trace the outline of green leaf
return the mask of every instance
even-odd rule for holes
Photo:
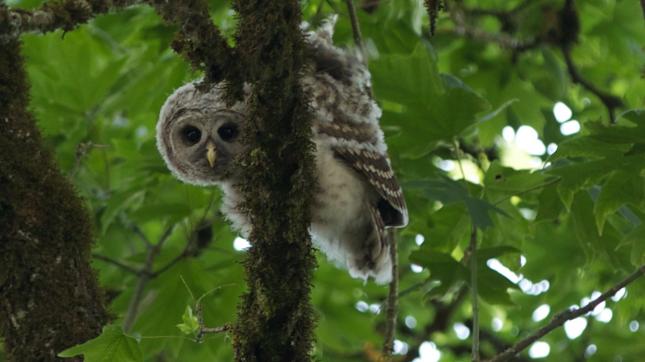
[[[496,212],[508,216],[506,212],[483,200],[470,196],[467,188],[461,183],[448,178],[442,178],[437,180],[420,180],[410,181],[406,183],[406,187],[418,189],[422,190],[426,197],[432,200],[438,200],[445,204],[448,204],[460,202],[464,203],[468,211],[475,226],[483,229],[493,225],[489,212]]]
[[[105,327],[101,335],[89,341],[65,350],[59,353],[58,356],[68,358],[83,355],[85,362],[139,362],[143,361],[143,356],[140,348],[139,343],[136,339],[125,334],[120,326],[111,325]]]
[[[491,304],[502,305],[513,305],[513,303],[508,292],[509,289],[519,289],[518,287],[502,275],[486,266],[482,266],[477,269],[478,295]]]
[[[452,286],[459,282],[466,281],[469,275],[467,268],[466,268],[447,253],[438,252],[428,247],[424,247],[414,252],[409,256],[411,261],[426,268],[430,271],[429,281],[437,281],[441,284],[430,290],[429,295],[441,295],[448,291]]]
[[[548,173],[561,177],[561,180],[558,184],[557,189],[561,199],[566,208],[570,209],[575,194],[585,187],[589,186],[598,180],[606,176],[608,171],[617,163],[613,160],[607,160],[606,159],[593,161],[570,164],[562,167],[550,169]]]
[[[623,205],[629,203],[637,206],[643,199],[643,180],[639,173],[630,172],[625,170],[617,170],[612,173],[602,187],[602,189],[595,203],[594,208],[595,220],[599,235],[602,235],[605,222],[610,215],[614,213]]]
[[[479,248],[477,251],[478,260],[484,265],[489,259],[496,258],[500,257],[507,254],[518,254],[522,252],[515,247],[504,245],[499,246],[484,248]]]
[[[491,164],[484,177],[484,186],[487,191],[493,191],[505,194],[509,194],[513,195],[520,194],[529,190],[536,189],[552,181],[547,180],[547,175],[542,172],[537,172],[526,170],[516,170],[512,168],[502,166],[498,161],[491,162]]]
[[[462,240],[467,236],[470,230],[470,223],[467,210],[465,209],[465,205],[457,204],[445,205],[439,210],[431,215],[429,219],[429,229],[424,235],[427,240],[431,241],[434,248],[446,252],[450,252]]]
[[[598,137],[590,136],[582,136],[569,139],[559,144],[556,153],[549,159],[552,161],[563,158],[584,157],[588,158],[619,157],[629,150],[632,145],[631,143],[621,143],[607,142],[602,140]]]
[[[483,123],[496,117],[514,103],[520,100],[516,99],[512,99],[503,103],[498,107],[492,111],[483,115],[478,118],[477,123]]]
[[[570,163],[565,166],[550,168],[547,173],[559,176],[562,178],[558,185],[558,191],[563,202],[568,209],[570,208],[574,195],[583,188],[589,187],[599,182],[614,170],[625,169],[637,172],[645,168],[645,154],[637,154],[629,156],[606,158],[585,162]]]
[[[478,120],[477,114],[489,108],[488,102],[454,76],[438,74],[436,62],[424,45],[419,44],[411,54],[404,55],[398,54],[383,55],[370,64],[374,81],[375,94],[383,104],[384,113],[383,118],[384,126],[394,126],[402,128],[402,136],[391,140],[390,144],[395,148],[402,150],[407,157],[420,157],[430,151],[439,140],[450,141],[464,132]]]
[[[144,198],[145,190],[128,190],[110,197],[107,206],[101,217],[101,234],[105,234],[107,230],[118,214],[132,204],[140,201]]]
[[[185,310],[182,316],[182,323],[178,324],[177,325],[181,332],[187,335],[191,335],[195,333],[199,330],[199,323],[197,317],[193,313],[191,306],[187,305]]]
[[[621,242],[621,245],[631,245],[631,253],[630,260],[633,266],[640,267],[645,261],[645,224],[641,224],[631,232],[626,235]]]

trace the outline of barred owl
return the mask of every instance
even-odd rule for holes
[[[371,96],[370,74],[357,55],[332,46],[333,19],[317,30],[306,33],[307,42],[314,54],[311,65],[301,81],[304,89],[309,94],[314,116],[312,123],[313,139],[315,146],[315,173],[318,185],[314,197],[310,230],[314,245],[325,253],[329,259],[341,267],[347,268],[351,276],[364,279],[371,277],[378,283],[390,282],[392,266],[386,228],[404,227],[408,221],[407,207],[400,187],[390,165],[382,132],[378,122],[382,112]],[[227,107],[223,97],[224,85],[220,83],[203,92],[192,83],[179,88],[168,98],[161,110],[157,128],[157,143],[159,151],[172,173],[183,182],[199,185],[218,185],[224,192],[222,211],[243,236],[248,235],[251,227],[248,217],[237,208],[242,198],[236,186],[241,178],[234,158],[246,149],[240,138],[247,106],[245,99]],[[251,87],[245,84],[245,93],[251,93]]]

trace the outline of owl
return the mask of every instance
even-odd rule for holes
[[[379,284],[391,281],[392,265],[386,228],[399,228],[408,225],[408,214],[404,196],[390,164],[383,135],[378,122],[382,112],[371,96],[370,74],[358,55],[334,46],[332,42],[333,20],[326,23],[317,30],[306,32],[306,40],[312,52],[311,63],[301,81],[304,89],[309,95],[314,117],[312,121],[313,141],[315,145],[315,175],[317,183],[312,207],[310,232],[315,246],[337,265],[348,270],[351,276],[365,280],[371,277]],[[248,96],[253,89],[247,83],[244,87],[247,97],[229,107],[224,100],[224,83],[216,84],[204,91],[194,83],[189,83],[176,90],[166,101],[161,110],[156,132],[158,149],[169,169],[177,178],[187,183],[205,186],[218,185],[223,191],[223,212],[242,236],[248,236],[251,228],[249,218],[237,207],[241,202],[241,194],[236,186],[240,181],[239,167],[234,160],[246,149],[239,136],[243,133]]]

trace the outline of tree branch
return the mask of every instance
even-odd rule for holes
[[[442,8],[443,4],[442,5],[442,0],[425,0],[424,2],[429,19],[430,27],[430,35],[434,35],[435,31],[436,21],[439,12]]]
[[[359,50],[363,59],[362,60],[366,65],[368,61],[367,56],[362,39],[362,33],[361,35],[360,24],[357,15],[353,0],[345,0],[348,11],[350,18],[351,25],[354,42],[356,46]]]
[[[243,201],[239,208],[251,219],[252,227],[249,237],[252,245],[246,255],[245,267],[248,290],[241,298],[238,309],[238,318],[233,329],[235,357],[237,361],[310,361],[314,336],[315,317],[310,301],[311,278],[315,262],[309,233],[311,205],[315,183],[312,150],[316,148],[311,141],[311,110],[300,80],[306,61],[304,36],[300,27],[302,17],[300,3],[296,0],[256,1],[236,0],[233,5],[239,16],[239,22],[236,47],[241,60],[244,77],[253,87],[246,116],[249,120],[245,140],[249,151],[241,155],[241,181],[238,185]]]
[[[0,8],[0,42],[27,32],[38,32],[45,33],[60,29],[69,31],[99,15],[114,9],[122,8],[135,4],[141,4],[146,3],[154,7],[161,17],[168,23],[179,27],[179,31],[176,35],[172,45],[173,49],[184,56],[196,68],[205,70],[207,82],[216,82],[228,77],[237,78],[240,74],[239,65],[234,51],[212,22],[209,16],[207,1],[202,0],[64,0],[59,2],[49,1],[36,10],[30,11],[19,9]],[[237,90],[231,94],[238,97],[241,91]]]
[[[172,45],[173,49],[178,53],[183,55],[195,68],[206,70],[206,81],[211,82],[218,82],[225,78],[239,80],[241,72],[240,65],[234,49],[230,47],[225,39],[210,19],[207,2],[203,0],[144,0],[154,7],[161,17],[168,23],[179,27],[179,31],[176,35]],[[230,96],[239,98],[242,93],[242,82],[230,82]]]
[[[600,99],[607,109],[611,124],[615,123],[615,109],[619,107],[623,106],[623,102],[620,98],[603,91],[587,80],[579,73],[572,59],[570,46],[561,46],[561,50],[567,67],[567,70],[571,78],[572,82],[577,83]]]
[[[130,330],[137,316],[139,307],[143,297],[143,293],[147,284],[153,277],[153,273],[154,261],[164,244],[171,234],[174,227],[174,225],[167,228],[166,229],[159,239],[158,243],[148,249],[148,251],[143,269],[139,272],[139,278],[133,296],[131,300],[124,320],[123,327],[126,332]]]
[[[110,318],[103,304],[103,294],[90,264],[91,249],[93,240],[91,219],[85,204],[77,195],[74,188],[58,168],[52,151],[43,140],[28,106],[29,86],[19,39],[11,39],[0,45],[0,171],[0,273],[0,334],[3,339],[5,355],[9,361],[55,361],[57,352],[96,337]],[[0,24],[9,11],[0,0]]]
[[[97,253],[93,253],[92,256],[95,259],[100,260],[106,263],[114,265],[123,270],[136,275],[141,275],[142,271],[127,265],[119,261],[103,255]]]
[[[598,305],[605,301],[621,289],[633,282],[645,274],[645,265],[643,265],[623,280],[612,287],[595,299],[583,307],[575,309],[569,309],[555,315],[549,323],[531,335],[525,338],[503,352],[484,362],[499,362],[506,361],[513,357],[539,339],[557,328],[561,327],[566,321],[571,320],[590,312]]]
[[[37,9],[32,11],[17,9],[0,8],[0,42],[27,32],[36,32],[45,33],[60,29],[67,31],[72,30],[78,26],[87,22],[97,15],[105,13],[112,9],[126,7],[140,2],[140,0],[106,0],[102,1],[92,0],[67,0],[58,2],[49,1]]]
[[[388,232],[388,236],[390,247],[390,257],[392,261],[392,279],[389,286],[389,292],[387,302],[386,321],[385,338],[383,348],[383,354],[387,357],[391,356],[393,349],[394,333],[395,333],[397,317],[398,297],[398,256],[396,234],[391,228]]]
[[[199,328],[196,334],[196,342],[201,343],[205,335],[208,334],[215,334],[229,332],[232,330],[232,326],[230,324],[226,324],[221,326],[215,327],[209,327],[205,326],[203,314],[203,309],[202,305],[200,301],[198,301],[196,307],[196,314]]]
[[[451,31],[457,35],[462,36],[478,41],[498,44],[500,47],[518,52],[523,52],[534,48],[540,44],[540,39],[520,40],[506,33],[492,33],[470,25],[466,21],[464,11],[456,6],[453,6],[450,10],[450,14],[455,26]]]

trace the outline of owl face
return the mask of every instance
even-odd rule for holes
[[[190,100],[198,101],[195,97],[204,98],[197,89],[192,88],[184,92],[176,93],[168,100],[161,115],[157,128],[157,137],[158,147],[167,165],[174,175],[184,182],[200,185],[211,185],[234,177],[233,173],[236,168],[234,164],[235,157],[243,151],[243,145],[240,138],[243,122],[243,115],[235,110],[227,108],[220,108],[218,102],[208,101],[202,104]]]

